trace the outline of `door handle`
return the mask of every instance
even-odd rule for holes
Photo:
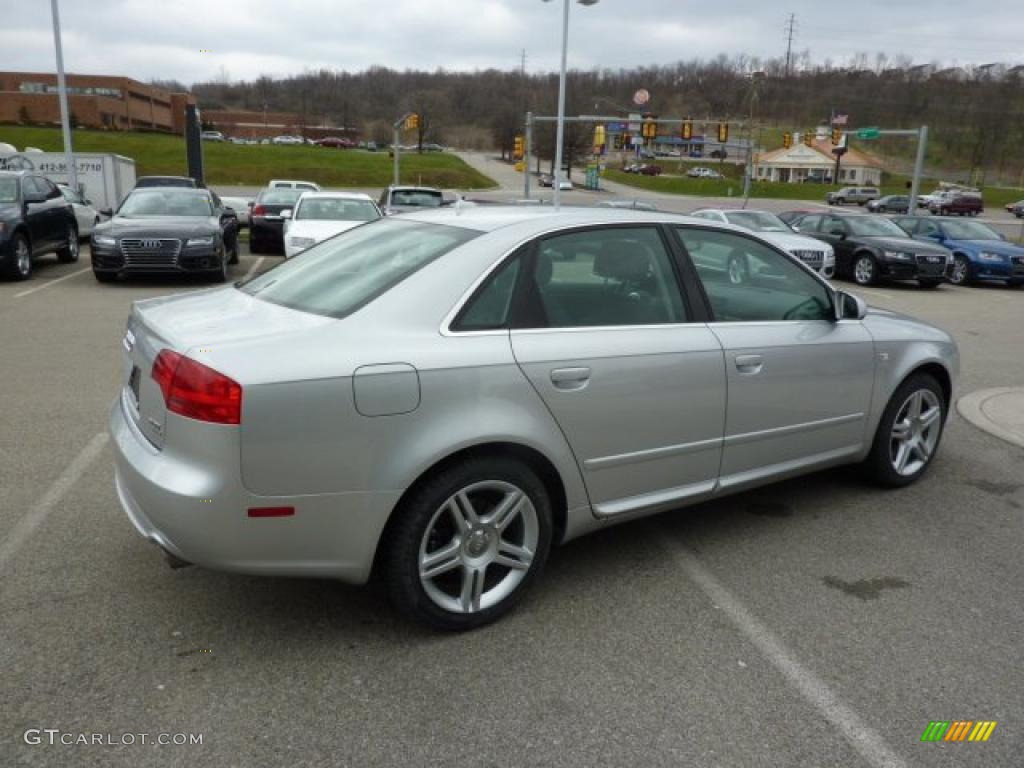
[[[589,380],[592,370],[588,367],[575,367],[573,368],[566,368],[554,369],[550,371],[550,379],[554,386],[559,389],[568,390],[580,389],[584,387]]]
[[[740,373],[747,374],[755,374],[761,371],[763,364],[763,360],[761,355],[751,354],[745,355],[737,355],[734,360],[736,368]]]

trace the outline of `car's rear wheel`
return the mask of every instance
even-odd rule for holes
[[[385,574],[391,599],[401,612],[432,627],[448,630],[468,630],[493,621],[511,609],[542,570],[550,548],[552,531],[550,501],[544,486],[531,469],[517,461],[500,458],[480,458],[458,463],[444,470],[413,491],[398,510],[385,543]]]
[[[972,280],[972,273],[970,261],[967,257],[961,254],[954,255],[953,267],[948,280],[955,285],[968,285]]]
[[[912,376],[899,387],[890,400],[883,414],[876,433],[871,452],[865,462],[865,467],[874,481],[886,487],[901,487],[913,483],[924,473],[932,461],[940,443],[948,406],[942,389],[934,377],[928,374],[920,373]]]
[[[836,198],[834,202],[835,205],[841,206],[845,204],[845,199],[841,197],[840,198]]]
[[[69,224],[67,229],[65,243],[61,248],[57,250],[57,255],[60,262],[67,263],[72,263],[77,262],[79,258],[80,250],[77,227]]]
[[[873,257],[868,254],[863,254],[856,257],[853,273],[854,281],[859,285],[866,286],[874,284],[877,279],[877,265]]]

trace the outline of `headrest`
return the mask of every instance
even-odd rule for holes
[[[645,244],[632,240],[621,239],[608,241],[603,244],[593,263],[593,273],[600,277],[632,282],[642,280],[649,275],[651,264],[651,252]]]

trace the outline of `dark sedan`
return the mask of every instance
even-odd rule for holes
[[[869,211],[880,213],[907,213],[909,209],[909,197],[904,195],[887,195],[882,197],[869,201],[866,206]]]
[[[61,262],[74,262],[79,258],[78,232],[74,211],[59,189],[45,177],[19,171],[15,172],[0,172],[0,272],[14,280],[24,280],[30,277],[34,258],[54,251]]]
[[[862,286],[872,285],[882,279],[899,280],[916,280],[922,287],[933,288],[945,282],[952,266],[952,253],[942,246],[913,239],[891,220],[860,214],[825,213],[805,215],[792,223],[793,228],[802,234],[817,238],[832,245],[835,251],[837,277],[852,280]]]
[[[92,264],[95,277],[101,282],[109,282],[126,273],[204,273],[219,281],[228,280],[228,264],[238,262],[237,218],[233,210],[226,207],[215,193],[202,189],[164,187],[138,189],[129,194],[111,220],[95,227],[91,240]]]
[[[294,208],[296,202],[305,190],[282,187],[268,187],[260,192],[253,203],[249,217],[250,253],[284,253],[284,243],[283,234],[284,220],[281,215],[282,210]]]

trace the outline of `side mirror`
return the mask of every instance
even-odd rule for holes
[[[830,234],[839,238],[840,239],[845,239],[846,235],[844,230],[837,228],[830,230]]]
[[[292,219],[293,215],[293,209],[285,209],[281,211],[280,215],[282,219],[288,220]]]
[[[112,208],[107,208],[99,211],[100,214],[109,218],[113,217],[114,213]]]
[[[861,320],[865,318],[867,313],[867,305],[865,301],[858,296],[842,291],[836,291],[837,316],[837,320],[846,319],[852,319]]]

